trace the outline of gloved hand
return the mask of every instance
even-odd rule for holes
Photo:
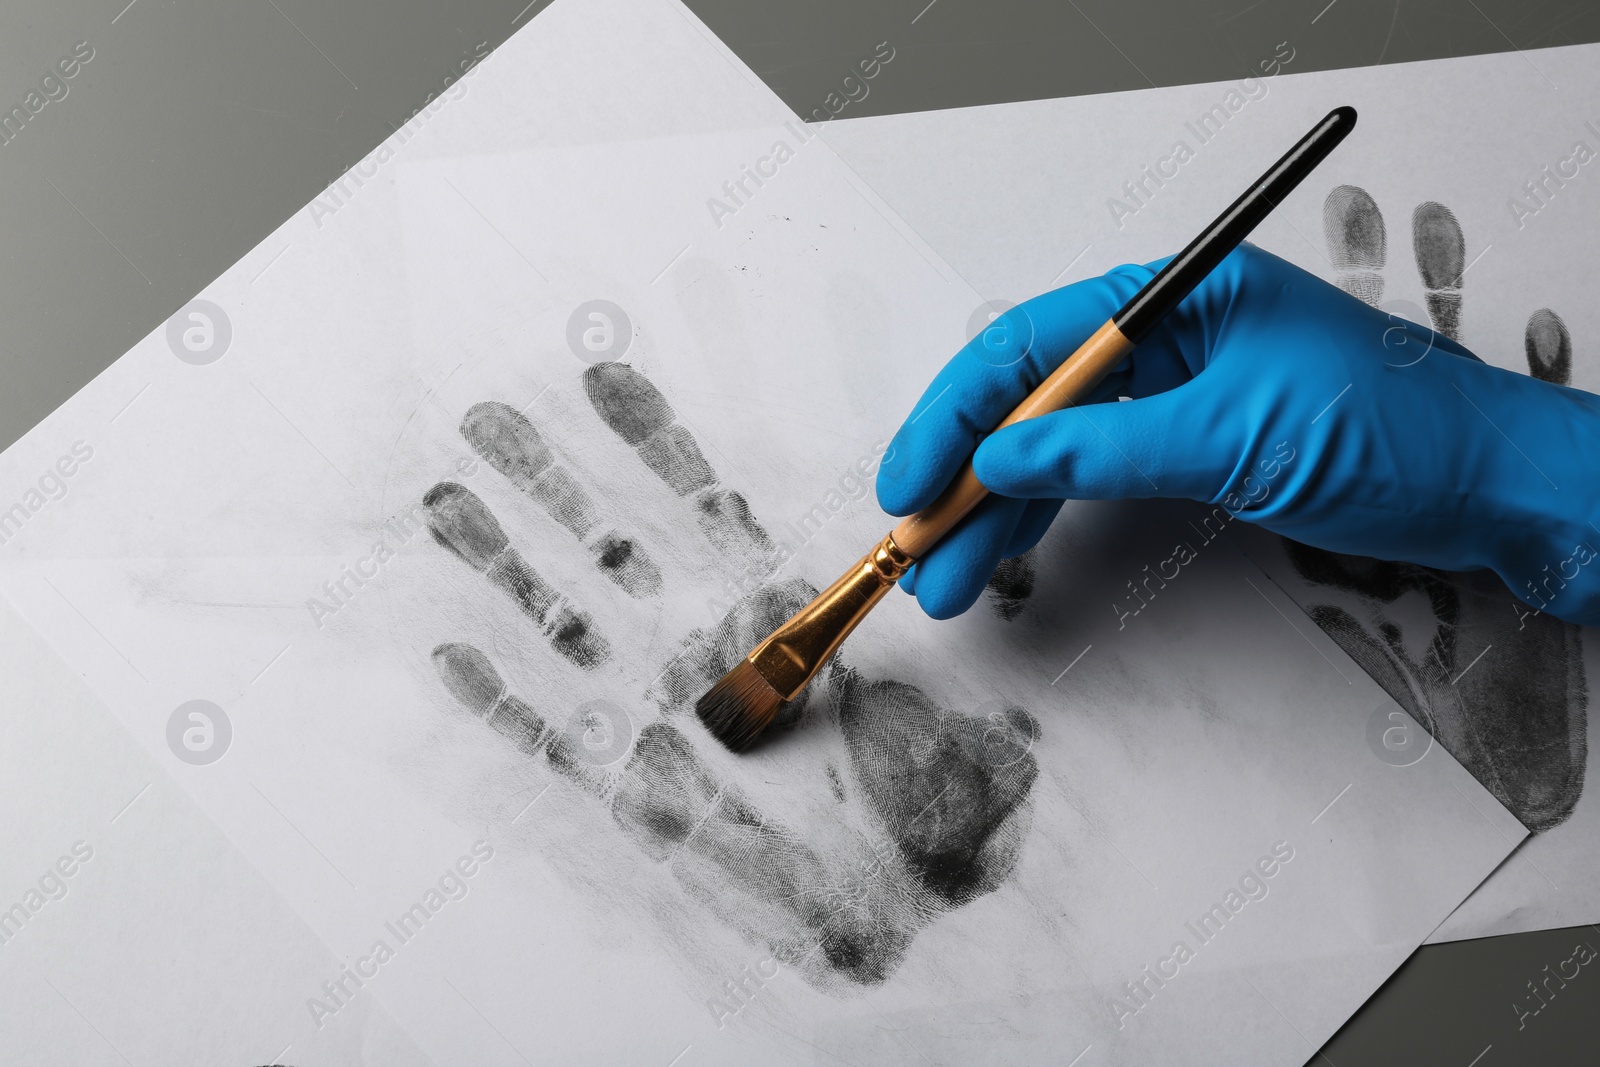
[[[1091,402],[988,433],[1006,414],[1164,264],[1128,265],[1036,298],[1006,312],[940,370],[890,445],[876,479],[879,502],[891,515],[906,515],[931,503],[968,456],[992,495],[911,570],[902,583],[930,616],[950,618],[974,604],[998,562],[1036,544],[1066,498],[1185,497],[1210,503],[1281,534],[1323,549],[1454,570],[1493,569],[1523,601],[1570,621],[1600,625],[1600,430],[1600,397],[1487,365],[1459,345],[1427,329],[1378,310],[1271,254],[1245,244],[1228,257],[1101,385]]]

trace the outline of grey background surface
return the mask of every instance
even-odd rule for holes
[[[5,325],[0,371],[0,448],[18,438],[385,138],[483,41],[494,48],[550,0],[65,0],[9,0],[0,14],[0,115],[25,108],[0,145],[0,319]],[[1600,5],[1562,0],[1202,0],[687,0],[690,7],[799,113],[810,117],[865,46],[887,39],[896,47],[895,72],[847,112],[859,116],[1219,80],[1246,74],[1246,59],[1292,41],[1298,70],[1347,67],[1600,41]],[[1311,1062],[1335,1064],[1593,1064],[1600,1032],[1600,969],[1586,967],[1520,1027],[1515,1008],[1582,940],[1600,949],[1600,928],[1589,927],[1429,947],[1419,952]],[[94,55],[35,115],[27,110],[28,94],[81,41]]]

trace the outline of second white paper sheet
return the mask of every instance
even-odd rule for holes
[[[1026,574],[958,623],[933,624],[900,595],[884,604],[764,749],[736,758],[710,740],[689,706],[753,641],[884,532],[869,486],[886,444],[979,300],[682,8],[665,0],[557,2],[436,104],[0,458],[7,484],[29,486],[0,556],[0,588],[341,959],[341,969],[305,996],[304,1035],[370,996],[438,1063],[725,1063],[1302,1063],[1521,838],[1521,827],[1463,768],[1445,756],[1397,769],[1368,748],[1369,721],[1399,709],[1251,563],[1209,540],[1131,625],[1091,609],[1170,552],[1190,514],[1164,506],[1072,508]]]
[[[1318,117],[1341,103],[1357,107],[1359,126],[1301,190],[1257,230],[1255,242],[1405,318],[1450,333],[1486,361],[1593,391],[1600,388],[1600,222],[1591,163],[1600,152],[1600,48],[1587,46],[1295,75],[1296,38],[1243,67],[1250,76],[1234,82],[829,123],[819,128],[831,146],[988,300],[1000,307],[1125,262],[1143,262],[1173,253]],[[1400,766],[1425,757],[1432,734],[1536,834],[1433,935],[1443,941],[1600,921],[1600,799],[1584,794],[1600,767],[1587,731],[1600,654],[1595,633],[1537,613],[1491,575],[1456,576],[1310,550],[1270,535],[1240,529],[1240,544],[1430,731],[1408,737],[1404,727],[1391,731],[1386,756]]]

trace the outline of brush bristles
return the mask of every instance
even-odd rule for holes
[[[696,713],[712,735],[734,752],[744,751],[770,725],[784,701],[755,666],[746,659],[741,661],[715,684],[695,705]]]

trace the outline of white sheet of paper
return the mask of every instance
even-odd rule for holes
[[[37,487],[0,551],[0,588],[350,969],[365,978],[357,993],[304,989],[305,1035],[371,996],[438,1062],[956,1062],[1079,1057],[1085,1063],[1302,1063],[1514,845],[1522,829],[1459,765],[1442,756],[1397,773],[1367,747],[1368,722],[1395,706],[1256,569],[1226,545],[1206,545],[1133,626],[1085,611],[1168,553],[1188,514],[1163,506],[1075,509],[1052,536],[1031,598],[936,625],[898,595],[879,608],[774,746],[737,758],[708,738],[686,706],[758,635],[752,605],[781,613],[883,533],[865,478],[977,299],[675,2],[556,3],[466,80],[464,94],[359,165],[339,196],[318,199],[0,458],[6,484]],[[478,456],[459,428],[468,414],[502,469]],[[440,500],[441,540],[420,527],[423,499]],[[743,180],[736,212],[714,213],[707,200]]]
[[[1295,75],[1293,40],[1246,70],[1279,70],[1275,78],[837,122],[819,127],[829,144],[986,298],[1008,304],[1125,262],[1143,262],[1174,252],[1327,109],[1347,102],[1360,112],[1359,126],[1296,194],[1257,229],[1255,242],[1333,281],[1322,208],[1334,186],[1366,189],[1386,219],[1388,255],[1380,306],[1415,322],[1431,321],[1412,250],[1410,212],[1423,201],[1443,202],[1457,216],[1467,244],[1459,339],[1488,362],[1528,372],[1524,332],[1535,309],[1551,308],[1565,321],[1573,349],[1571,385],[1600,390],[1600,311],[1593,281],[1600,275],[1600,171],[1590,158],[1600,150],[1600,47],[1584,46]],[[1545,619],[1522,620],[1526,608],[1492,577],[1454,582],[1438,614],[1428,607],[1416,569],[1397,570],[1382,598],[1311,581],[1287,558],[1280,539],[1261,535],[1241,542],[1304,609],[1336,604],[1360,622],[1351,650],[1397,666],[1396,692],[1418,718],[1435,717],[1442,741],[1537,833],[1438,930],[1435,941],[1600,921],[1600,800],[1582,794],[1600,771],[1600,752],[1586,737],[1600,661],[1595,633]],[[1477,742],[1479,735],[1525,742],[1531,757]],[[1403,634],[1392,648],[1380,634],[1387,624]]]
[[[0,769],[8,840],[0,861],[0,992],[9,1008],[0,1038],[0,1061],[10,1064],[65,1063],[95,1067],[132,1063],[233,1064],[378,1063],[424,1067],[430,1063],[374,998],[356,998],[318,1029],[306,1028],[304,998],[340,971],[337,958],[27,623],[0,600],[0,672],[6,680],[6,714],[0,722]]]

